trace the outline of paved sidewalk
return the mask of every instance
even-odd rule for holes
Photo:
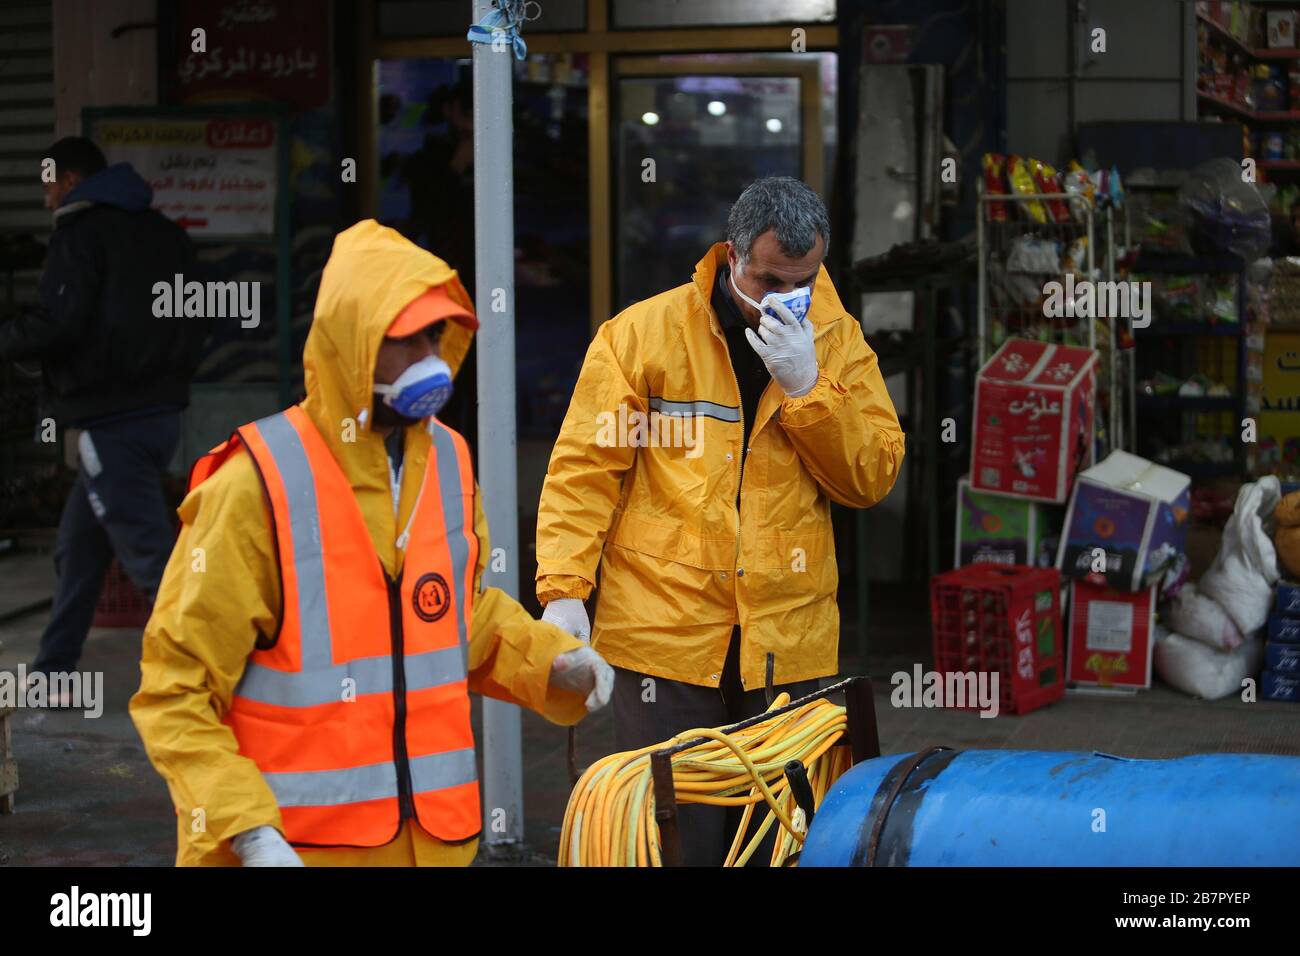
[[[13,741],[20,773],[16,815],[0,817],[0,865],[169,865],[174,857],[174,815],[166,787],[148,762],[125,706],[138,685],[139,630],[97,629],[87,643],[82,668],[104,672],[105,713],[92,721],[73,711],[20,711],[14,716]],[[876,601],[881,614],[867,671],[877,676],[876,701],[883,752],[913,751],[933,744],[961,747],[1103,751],[1137,757],[1164,757],[1203,752],[1230,751],[1300,755],[1300,706],[1266,702],[1247,704],[1235,698],[1214,702],[1196,701],[1161,685],[1127,700],[1076,696],[1025,716],[982,719],[973,713],[928,709],[893,709],[889,700],[889,674],[929,662],[929,641],[923,590],[891,588],[891,601]],[[526,845],[498,860],[481,851],[479,865],[550,865],[554,860],[568,788],[565,731],[526,711],[523,715]],[[0,558],[0,613],[48,593],[54,581],[49,554],[27,552]],[[32,661],[45,618],[43,611],[0,625],[0,671]],[[580,766],[613,749],[613,723],[608,709],[589,718],[577,731]],[[844,674],[859,672],[855,659],[842,660]],[[843,647],[856,648],[852,635],[845,635]]]

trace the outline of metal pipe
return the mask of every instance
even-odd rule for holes
[[[518,597],[518,539],[515,359],[515,323],[513,190],[512,51],[510,44],[473,44],[474,177],[476,301],[481,319],[477,351],[478,382],[491,385],[478,389],[478,471],[493,550],[505,552],[504,570],[496,571],[490,561],[482,582]],[[485,840],[489,847],[520,842],[524,838],[520,711],[516,706],[484,697],[483,702],[483,803]],[[473,22],[481,22],[493,9],[491,0],[472,0]]]

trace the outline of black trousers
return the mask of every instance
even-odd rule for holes
[[[52,611],[31,670],[52,673],[75,670],[92,621],[105,575],[115,555],[133,584],[153,601],[176,537],[161,480],[179,442],[180,416],[177,411],[135,418],[88,429],[89,449],[83,439],[78,474],[62,513],[53,556],[58,577]]]
[[[617,668],[613,698],[616,744],[620,753],[655,744],[692,728],[725,726],[762,713],[767,709],[764,689],[745,691],[740,680],[739,665],[740,629],[735,627],[718,688],[693,685]],[[678,820],[684,863],[691,866],[719,866],[723,863],[744,809],[698,805],[679,805]],[[813,680],[775,686],[774,693],[789,692],[792,699],[818,691],[821,681]],[[769,861],[778,828],[775,824],[750,860],[752,865],[764,866]],[[755,809],[749,836],[755,831],[766,814],[765,805]]]

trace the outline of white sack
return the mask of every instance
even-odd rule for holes
[[[1170,633],[1157,643],[1154,652],[1154,664],[1156,672],[1162,680],[1184,693],[1209,700],[1241,692],[1243,679],[1257,675],[1263,662],[1264,642],[1260,636],[1251,637],[1232,652],[1221,652],[1176,633]]]
[[[1275,476],[1266,476],[1256,482],[1243,485],[1238,494],[1233,513],[1226,524],[1220,549],[1212,565],[1198,583],[1200,592],[1215,599],[1229,615],[1243,635],[1252,633],[1265,625],[1279,575],[1275,548],[1265,522],[1271,523],[1273,512],[1280,498],[1280,484]]]
[[[1200,592],[1195,582],[1183,585],[1169,602],[1165,613],[1171,630],[1182,636],[1196,640],[1218,651],[1230,651],[1243,644],[1243,637],[1233,620],[1216,600]]]

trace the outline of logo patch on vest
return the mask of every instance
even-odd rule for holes
[[[436,622],[446,614],[450,606],[450,590],[443,576],[437,573],[427,573],[418,579],[412,593],[412,602],[415,613],[425,622]]]

